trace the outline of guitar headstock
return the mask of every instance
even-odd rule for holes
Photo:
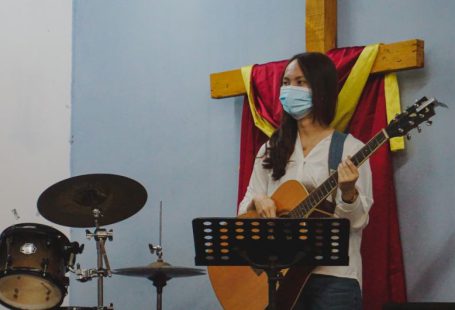
[[[427,99],[426,97],[422,97],[413,105],[409,107],[403,112],[395,117],[385,129],[387,133],[390,138],[405,135],[411,130],[417,127],[424,122],[431,124],[429,120],[435,113],[434,109],[436,105],[445,105],[440,103],[434,98]]]

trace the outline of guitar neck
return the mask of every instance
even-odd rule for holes
[[[338,172],[334,171],[324,182],[309,194],[307,198],[291,211],[287,216],[294,218],[302,218],[307,217],[307,215],[323,201],[337,188],[338,182]],[[350,159],[357,168],[362,164],[381,146],[389,139],[389,137],[384,129],[379,132],[364,146],[355,154]]]

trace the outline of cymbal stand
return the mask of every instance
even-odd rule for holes
[[[105,247],[106,240],[113,241],[113,230],[107,230],[99,227],[99,218],[102,217],[101,210],[94,208],[92,212],[93,212],[94,220],[96,229],[93,233],[86,229],[86,235],[87,239],[94,238],[96,242],[97,254],[97,269],[91,269],[85,270],[78,268],[76,273],[79,277],[78,281],[85,282],[95,277],[99,278],[98,279],[97,286],[97,293],[98,309],[105,309],[103,305],[104,303],[103,297],[104,291],[104,277],[111,277],[112,274],[110,266]],[[103,267],[103,261],[106,266],[106,268]]]
[[[167,283],[168,279],[169,280],[165,274],[158,274],[154,277],[149,279],[153,281],[153,284],[156,288],[157,293],[157,297],[156,310],[162,310],[162,296],[163,288]],[[153,244],[149,244],[149,247],[151,254],[156,254],[158,257],[157,262],[160,264],[167,265],[162,258],[163,254],[163,250],[161,245],[162,241],[162,201],[160,201],[160,211],[159,234],[159,244],[154,246]]]

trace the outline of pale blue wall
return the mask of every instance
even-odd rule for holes
[[[413,301],[455,301],[455,260],[453,256],[455,249],[455,184],[455,166],[453,158],[455,152],[454,131],[455,107],[454,103],[455,93],[455,63],[454,59],[455,47],[453,31],[455,27],[453,15],[455,11],[455,2],[450,0],[425,1],[421,0],[383,0],[379,1],[363,0],[342,1],[339,2],[338,23],[338,42],[340,46],[381,42],[389,43],[414,38],[419,38],[425,40],[425,68],[401,73],[399,75],[403,106],[409,106],[417,99],[425,95],[435,97],[451,106],[449,110],[438,109],[432,127],[423,126],[422,134],[414,132],[405,152],[395,155],[395,178],[398,198],[400,221],[409,299]]]
[[[123,174],[139,181],[148,189],[149,199],[145,207],[132,218],[111,226],[114,230],[114,241],[108,243],[108,252],[113,268],[145,265],[156,259],[149,254],[147,244],[158,241],[158,216],[159,200],[163,201],[165,259],[174,266],[194,267],[194,256],[191,219],[202,216],[234,216],[236,205],[241,99],[214,100],[210,98],[209,74],[235,68],[252,63],[283,59],[303,50],[305,5],[303,0],[283,1],[242,0],[226,1],[201,0],[193,1],[162,0],[134,1],[107,0],[103,1],[74,1],[74,58],[72,175],[101,172]],[[164,290],[164,309],[215,309],[219,307],[207,278],[203,277],[172,279]],[[112,301],[117,309],[154,309],[155,295],[152,283],[140,278],[127,278],[116,276],[106,280],[106,303]],[[72,280],[71,285],[71,305],[96,305],[96,281],[82,284]],[[79,259],[85,267],[95,267],[94,243],[85,241],[86,251]],[[84,241],[84,230],[75,228],[72,239]]]
[[[158,241],[158,208],[160,199],[164,204],[164,240],[165,260],[176,266],[192,267],[194,256],[191,219],[201,216],[234,216],[236,199],[241,99],[210,100],[209,73],[237,68],[242,65],[286,58],[304,49],[304,0],[282,1],[239,0],[223,1],[204,0],[186,1],[169,0],[141,1],[74,1],[73,122],[72,175],[101,172],[123,174],[139,181],[148,189],[149,199],[145,207],[132,218],[111,226],[114,230],[114,241],[108,243],[108,252],[113,268],[144,265],[155,259],[148,252],[147,243]],[[454,152],[454,108],[436,115],[434,125],[415,136],[404,153],[395,156],[397,190],[400,207],[400,217],[410,300],[419,301],[455,301],[455,260],[451,257],[455,244],[453,202],[455,198],[453,182],[455,168],[451,156]],[[435,96],[450,103],[454,92],[453,30],[455,23],[449,15],[455,11],[455,2],[448,0],[443,1],[409,0],[403,1],[339,0],[339,46],[398,41],[417,37],[425,40],[426,68],[399,74],[404,105],[423,95]],[[164,290],[165,309],[219,309],[206,276],[184,279],[172,279]],[[155,301],[154,287],[147,280],[115,276],[106,280],[106,303],[112,301],[117,309],[153,309]],[[71,305],[96,305],[96,282],[82,284],[71,280]],[[94,244],[85,240],[86,250],[79,260],[85,268],[94,267]],[[84,230],[74,228],[72,238],[84,242]]]

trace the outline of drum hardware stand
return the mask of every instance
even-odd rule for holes
[[[153,244],[149,244],[149,247],[151,254],[156,254],[158,257],[157,261],[162,262],[163,260],[162,258],[163,254],[162,247],[159,245],[153,246]]]
[[[97,253],[97,269],[81,269],[78,263],[75,272],[78,277],[78,281],[85,282],[93,278],[98,277],[98,292],[97,296],[98,304],[98,309],[107,309],[103,306],[104,302],[103,300],[104,288],[104,277],[111,277],[112,274],[110,266],[105,247],[106,240],[113,241],[113,229],[107,230],[103,228],[100,228],[98,219],[103,216],[100,210],[96,208],[92,210],[96,229],[93,233],[86,229],[86,236],[88,240],[94,239],[96,241]],[[103,267],[103,262],[106,266],[106,268]]]
[[[160,201],[159,218],[159,244],[155,246],[152,245],[154,244],[149,244],[149,249],[152,255],[155,254],[158,256],[158,261],[161,262],[164,260],[162,259],[163,253],[163,249],[161,245],[162,243],[162,201]]]
[[[159,244],[155,246],[153,244],[149,244],[149,249],[152,255],[155,254],[158,256],[157,263],[166,264],[162,258],[163,254],[163,249],[161,245],[162,243],[162,201],[160,201],[159,234]],[[163,288],[167,283],[168,278],[164,275],[160,275],[149,280],[152,280],[157,292],[157,310],[162,310],[162,296]]]
[[[113,270],[114,274],[129,276],[135,276],[144,277],[153,282],[153,284],[156,288],[157,293],[156,310],[162,310],[162,298],[163,288],[169,280],[175,277],[184,277],[200,275],[204,274],[205,272],[199,269],[180,267],[172,266],[163,260],[162,235],[162,202],[160,202],[159,239],[159,244],[157,245],[149,244],[150,253],[158,255],[158,260],[146,266],[127,268]]]
[[[43,192],[38,199],[38,211],[42,216],[52,222],[65,226],[81,228],[89,228],[94,227],[94,232],[86,230],[86,235],[88,239],[94,238],[96,242],[97,258],[97,267],[92,269],[81,269],[79,263],[74,268],[76,254],[81,253],[82,249],[76,244],[65,247],[65,257],[68,261],[67,270],[73,272],[77,277],[77,281],[84,282],[98,277],[98,302],[97,309],[112,309],[112,304],[108,307],[103,307],[103,278],[112,275],[111,270],[105,247],[106,240],[113,240],[113,232],[102,228],[99,226],[109,225],[127,219],[137,212],[145,205],[147,198],[147,191],[140,183],[124,176],[111,174],[99,174],[80,175],[63,180],[54,184]],[[50,266],[46,272],[50,272]]]
[[[162,308],[162,297],[163,287],[166,286],[168,280],[167,276],[163,274],[164,275],[158,275],[154,277],[148,279],[152,280],[153,284],[156,288],[157,294],[157,310],[161,310]],[[159,257],[158,258],[156,263],[160,264],[167,265],[162,258],[163,253],[162,248],[160,245],[154,246],[151,244],[149,244],[149,247],[151,254],[155,254]]]

